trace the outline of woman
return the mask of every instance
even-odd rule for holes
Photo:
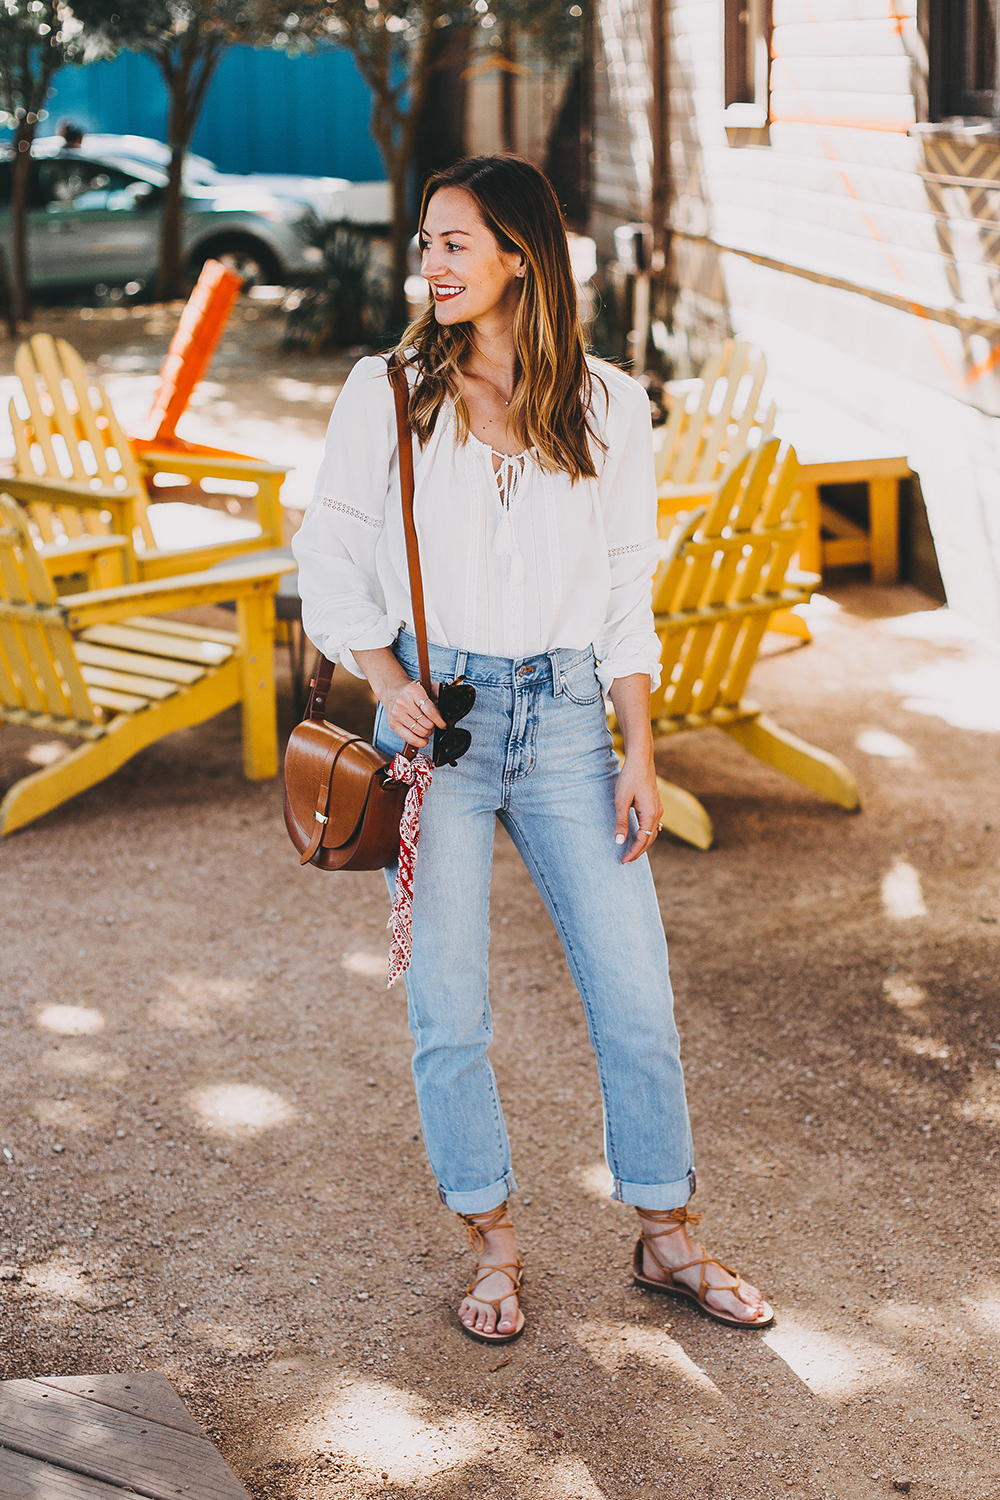
[[[774,1316],[758,1291],[714,1260],[687,1233],[694,1167],[664,935],[647,855],[660,825],[648,700],[660,658],[649,601],[656,554],[656,502],[648,402],[641,387],[615,368],[585,358],[565,231],[554,192],[537,168],[510,155],[474,158],[430,179],[421,211],[422,272],[434,296],[397,351],[410,380],[418,529],[432,676],[436,684],[464,677],[476,690],[469,751],[454,766],[437,769],[423,803],[413,902],[413,951],[406,979],[416,1088],[425,1144],[443,1202],[461,1216],[480,1255],[459,1314],[462,1329],[484,1342],[509,1342],[525,1327],[519,1299],[522,1265],[506,1206],[515,1185],[505,1124],[487,1049],[492,1036],[487,988],[488,898],[496,817],[511,835],[555,923],[585,1008],[603,1094],[606,1150],[617,1199],[637,1207],[640,1229],[633,1269],[638,1285],[690,1298],[707,1314],[737,1327],[763,1327]],[[393,399],[384,358],[368,358],[354,366],[334,410],[316,494],[294,543],[307,634],[320,650],[367,678],[378,700],[374,743],[387,754],[425,745],[444,721],[420,685],[406,570]],[[612,701],[625,744],[620,771],[606,722],[602,688]]]

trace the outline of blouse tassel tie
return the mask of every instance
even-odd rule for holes
[[[500,468],[494,472],[502,509],[502,515],[497,527],[492,548],[494,555],[510,559],[508,580],[511,585],[517,587],[522,585],[524,580],[524,561],[517,541],[512,514],[515,497],[520,489],[519,480],[523,477],[524,463],[522,455],[496,455],[501,459]]]
[[[388,983],[389,988],[409,969],[412,955],[412,903],[415,865],[419,840],[419,814],[425,792],[432,784],[433,764],[426,755],[418,754],[412,760],[398,752],[387,771],[390,779],[408,785],[400,827],[400,845],[393,903],[388,925],[392,935],[389,958]]]

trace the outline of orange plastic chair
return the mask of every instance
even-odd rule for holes
[[[203,478],[257,482],[260,489],[263,475],[256,470],[268,470],[266,482],[274,491],[275,499],[286,470],[264,465],[253,456],[191,442],[176,435],[176,425],[188,406],[192,392],[206,373],[243,284],[242,278],[219,262],[207,260],[184,310],[160,371],[160,382],[148,417],[139,433],[129,433],[132,449],[143,464],[149,482],[154,472],[164,473],[172,469],[189,480],[188,489],[196,489]],[[175,499],[189,498],[175,489]]]
[[[183,313],[160,371],[160,382],[147,421],[147,433],[143,439],[161,445],[175,440],[177,422],[186,409],[195,386],[204,377],[243,284],[242,278],[218,261],[209,259],[205,263]]]

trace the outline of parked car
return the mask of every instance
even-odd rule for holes
[[[185,182],[200,188],[255,188],[269,192],[278,198],[291,199],[307,204],[320,221],[337,222],[346,221],[374,225],[390,224],[392,218],[389,182],[353,182],[346,178],[292,174],[255,173],[243,175],[222,172],[210,160],[188,151],[185,161]],[[104,153],[166,169],[170,160],[170,148],[157,139],[133,135],[102,134],[85,135],[82,149]]]
[[[58,138],[46,138],[34,144],[28,206],[31,281],[34,288],[51,290],[105,284],[144,286],[156,279],[163,195],[168,179],[163,167],[85,147],[68,150]],[[243,274],[249,283],[285,284],[309,278],[321,255],[310,242],[315,212],[304,200],[278,196],[250,179],[235,178],[207,185],[189,179],[185,184],[184,254],[194,275],[207,258],[218,258]],[[9,242],[11,163],[9,150],[0,160],[0,237]]]

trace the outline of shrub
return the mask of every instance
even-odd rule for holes
[[[288,311],[283,347],[316,353],[330,346],[350,346],[372,341],[384,330],[388,309],[388,299],[383,274],[373,263],[371,240],[347,222],[317,224],[311,242],[322,251],[322,260],[313,284],[293,291],[287,303]]]

